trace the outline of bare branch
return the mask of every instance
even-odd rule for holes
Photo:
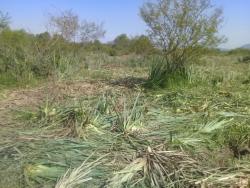
[[[103,24],[102,23],[100,24],[99,25],[94,22],[89,22],[85,20],[81,22],[80,29],[80,38],[81,42],[85,43],[88,42],[92,42],[100,38],[104,37],[104,36],[106,32],[103,28]]]

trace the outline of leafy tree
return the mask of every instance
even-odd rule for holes
[[[224,41],[224,37],[218,36],[217,34],[220,26],[223,20],[222,14],[222,10],[213,6],[210,0],[158,0],[154,1],[148,1],[140,8],[140,14],[142,18],[148,26],[148,33],[151,40],[156,47],[162,50],[165,60],[155,66],[151,70],[150,77],[154,80],[153,76],[155,72],[161,72],[161,77],[166,77],[157,80],[164,82],[169,80],[171,76],[180,78],[181,77],[187,78],[188,75],[186,71],[186,63],[197,59],[201,54],[201,50],[204,48],[209,48],[214,47]],[[163,66],[162,63],[168,64]],[[162,83],[159,85],[167,85]]]
[[[154,3],[150,2],[145,3],[140,10],[141,17],[144,20],[148,27],[148,34],[153,43],[159,48],[163,50],[164,54],[174,60],[179,59],[183,59],[183,61],[199,55],[200,47],[212,47],[216,46],[224,40],[224,38],[217,35],[219,27],[223,20],[222,14],[222,10],[212,6],[210,0],[158,0]]]
[[[49,41],[51,38],[50,34],[48,33],[50,32],[42,32],[44,33],[37,34],[36,37],[38,40],[47,41]]]
[[[142,36],[135,37],[132,41],[131,48],[132,52],[133,52],[140,55],[147,55],[153,53],[155,50],[153,45],[152,44],[150,40],[147,36],[142,35]]]
[[[27,46],[31,44],[33,37],[33,35],[26,32],[27,31],[21,30],[14,30],[14,31],[9,29],[5,29],[1,32],[0,37],[0,41],[1,45],[5,45],[5,47],[11,47],[12,49],[16,49],[18,50],[24,46]]]
[[[114,40],[113,43],[113,47],[120,52],[121,55],[129,53],[129,49],[131,44],[131,40],[129,38],[126,34],[120,34],[122,35],[118,35]]]

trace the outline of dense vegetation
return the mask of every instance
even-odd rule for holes
[[[103,44],[98,41],[95,41],[85,44],[69,42],[57,35],[52,36],[47,32],[36,35],[30,34],[22,30],[18,31],[14,31],[9,29],[3,29],[0,34],[0,57],[1,87],[8,86],[12,86],[24,85],[36,82],[38,80],[54,77],[58,77],[65,75],[69,69],[73,69],[88,63],[85,57],[91,54],[103,54],[109,56],[125,55],[133,53],[144,56],[153,53],[154,50],[151,44],[145,36],[137,37],[133,39],[126,38],[127,42],[125,46],[123,39],[118,38],[111,44]],[[87,64],[83,68],[88,69]]]

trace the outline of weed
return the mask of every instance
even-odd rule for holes
[[[186,80],[188,80],[188,73],[186,67],[179,68],[174,66],[176,64],[173,64],[170,60],[163,58],[157,57],[159,58],[155,58],[152,62],[150,71],[147,83],[145,85],[146,87],[151,88],[155,88],[159,87],[162,88],[177,85],[184,82]]]

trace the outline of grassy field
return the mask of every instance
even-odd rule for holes
[[[235,55],[210,55],[202,58],[201,62],[190,65],[190,74],[187,82],[180,84],[173,83],[166,89],[145,89],[144,84],[151,59],[134,56],[111,57],[106,55],[90,55],[79,67],[69,67],[55,79],[50,79],[39,82],[34,85],[10,88],[1,88],[0,93],[0,187],[6,188],[25,187],[107,187],[115,188],[124,187],[200,187],[204,188],[217,187],[250,187],[250,181],[250,67],[249,63],[238,62]],[[88,69],[82,67],[86,66],[88,61]]]

